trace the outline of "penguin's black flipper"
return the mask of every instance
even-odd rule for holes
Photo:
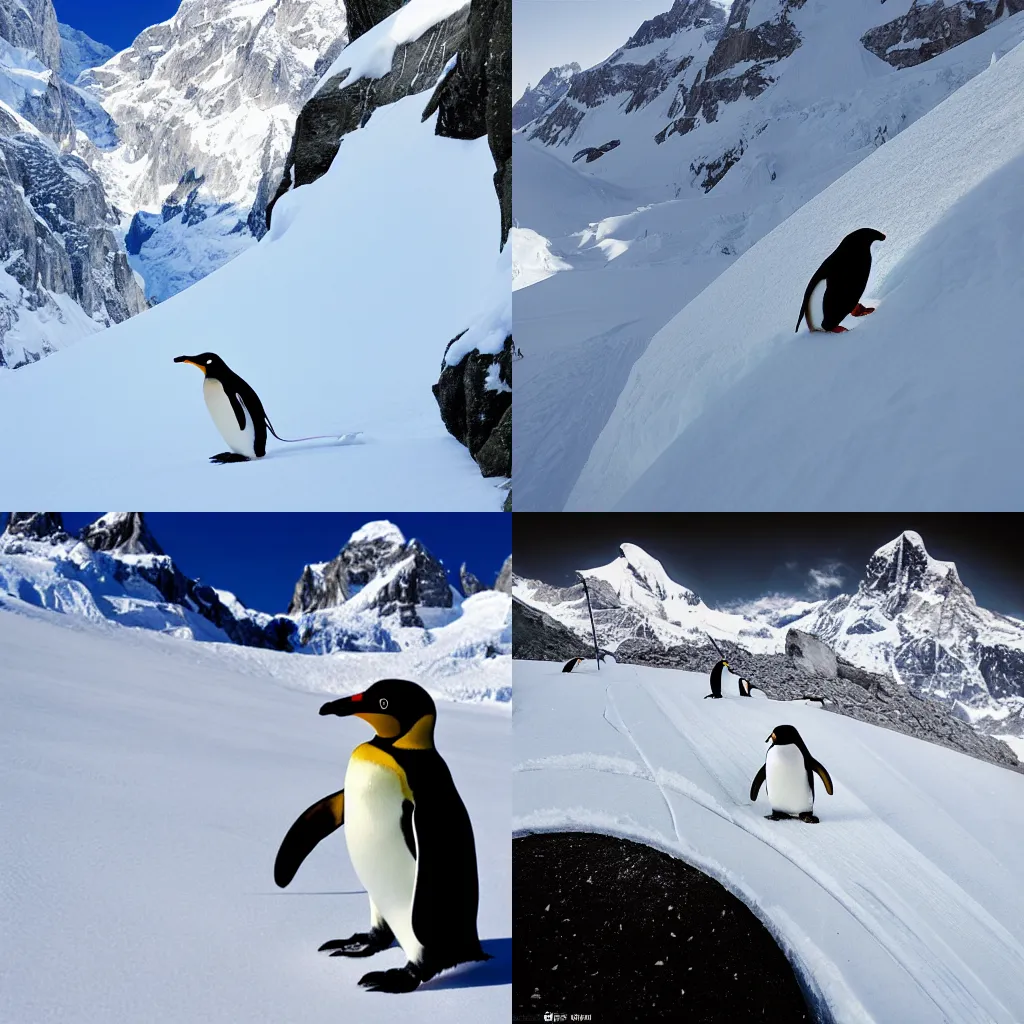
[[[577,663],[579,659],[575,657],[566,662],[562,669],[562,673],[567,673],[571,672]]]
[[[415,802],[411,821],[417,858],[415,890],[411,917],[414,934],[424,948],[420,971],[423,981],[446,968],[465,961],[489,959],[480,946],[476,923],[479,896],[476,854],[471,822],[445,761],[435,751],[410,752],[401,759]]]
[[[820,267],[808,284],[805,291],[798,319],[794,333],[798,332],[802,321],[806,318],[809,331],[814,329],[808,316],[808,307],[813,290],[822,278]]]
[[[756,801],[759,790],[761,786],[766,780],[766,766],[762,765],[752,781],[750,792],[750,801]]]
[[[245,430],[246,424],[246,414],[240,396],[236,393],[237,389],[233,387],[224,388],[240,430]]]
[[[823,765],[812,758],[810,760],[810,767],[812,771],[818,774],[826,788],[826,792],[830,795],[833,795],[833,785],[829,774]]]
[[[274,867],[274,881],[280,887],[286,887],[292,880],[300,865],[317,844],[344,823],[344,789],[328,796],[306,809],[293,824],[286,835],[277,854]]]

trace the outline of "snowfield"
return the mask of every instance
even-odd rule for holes
[[[565,830],[599,832],[644,842],[689,862],[717,879],[752,908],[791,959],[819,1019],[852,1024],[941,1024],[1014,1024],[1024,1018],[1024,776],[924,742],[799,703],[754,699],[703,700],[710,687],[706,675],[607,663],[599,673],[591,660],[562,676],[560,663],[514,662],[515,718],[514,834]],[[775,725],[795,724],[813,755],[826,766],[835,784],[833,797],[816,788],[817,825],[764,820],[770,809],[763,787],[756,803],[749,802],[749,786],[765,757],[765,740]]]
[[[26,507],[56,507],[71,493],[78,507],[143,507],[188,510],[346,510],[498,511],[506,493],[483,477],[466,451],[444,428],[430,385],[437,381],[446,343],[470,323],[493,280],[499,212],[492,189],[493,165],[486,138],[470,142],[435,137],[433,119],[419,123],[426,98],[422,93],[377,110],[366,127],[348,135],[327,175],[284,196],[275,208],[271,231],[260,243],[178,296],[90,340],[15,372],[0,372],[0,430],[15,441],[0,454],[0,476]],[[360,433],[353,443],[271,444],[264,461],[212,467],[206,458],[226,448],[204,405],[200,372],[171,362],[176,355],[214,351],[255,388],[282,437]]]
[[[321,942],[365,928],[368,900],[351,867],[342,834],[329,837],[311,854],[288,890],[277,890],[272,877],[273,859],[286,830],[304,807],[341,786],[350,750],[372,734],[361,722],[317,717],[324,695],[353,693],[385,675],[406,671],[399,655],[314,658],[203,644],[64,617],[11,602],[0,614],[0,789],[5,822],[1,837],[0,1020],[15,1022],[205,1021],[218,1022],[421,1021],[425,1019],[507,1020],[510,1012],[511,910],[509,706],[439,702],[437,739],[474,824],[481,884],[480,936],[494,960],[446,972],[407,997],[391,997],[359,990],[357,979],[369,970],[401,966],[405,958],[398,946],[369,960],[334,959],[316,952]]]
[[[718,277],[656,335],[634,366],[570,496],[566,509],[809,510],[1007,510],[1020,508],[1024,492],[1019,477],[1003,469],[1015,461],[1016,439],[1024,425],[1015,385],[1024,373],[1024,353],[1016,339],[1017,272],[1024,253],[1024,208],[1018,183],[1024,166],[1024,117],[1017,99],[1024,84],[1024,46],[1020,44],[799,209]],[[853,322],[849,336],[793,334],[804,287],[814,270],[848,232],[868,225],[888,235],[873,247],[874,264],[864,303],[879,306],[873,317]]]

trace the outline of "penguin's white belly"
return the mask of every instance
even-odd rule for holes
[[[357,874],[381,917],[386,921],[410,961],[419,961],[423,949],[413,931],[411,919],[416,877],[416,862],[407,845],[401,829],[402,808],[404,797],[400,779],[392,770],[362,755],[357,747],[348,765],[345,782],[345,834],[351,860]]]
[[[768,750],[766,760],[766,784],[769,800],[773,810],[795,815],[813,810],[813,797],[807,775],[802,751],[794,743],[783,745],[774,745]]]
[[[824,316],[823,309],[823,300],[827,285],[827,280],[822,280],[813,289],[807,305],[807,313],[810,327],[815,330],[821,330]]]
[[[232,451],[255,459],[254,443],[255,439],[255,426],[244,404],[242,406],[245,419],[245,427],[240,429],[229,399],[220,381],[208,379],[204,380],[203,390],[204,398],[209,412],[218,430]]]

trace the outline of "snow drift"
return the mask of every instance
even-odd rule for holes
[[[592,661],[563,677],[559,663],[514,662],[515,720],[514,832],[595,831],[645,842],[703,869],[748,904],[772,932],[796,968],[820,1018],[844,1022],[1010,1024],[1024,1017],[1024,889],[1024,776],[948,750],[799,703],[734,698],[706,702],[707,676],[608,663],[598,674]],[[750,783],[765,757],[765,737],[782,722],[796,725],[813,755],[826,766],[836,786],[833,797],[817,792],[818,825],[766,821],[767,801],[749,802]]]
[[[1024,371],[1024,353],[1015,338],[1018,268],[1024,251],[1024,208],[1018,184],[1024,164],[1024,116],[1016,100],[1024,83],[1024,46],[1018,46],[810,201],[722,274],[657,334],[632,371],[568,501],[567,509],[621,508],[748,510],[841,509],[998,510],[1020,508],[1024,486],[1006,467],[1014,463],[1016,438],[1024,424],[1015,386]],[[889,237],[877,246],[866,299],[880,308],[847,336],[792,334],[803,289],[813,270],[846,233],[861,226],[877,227]]]

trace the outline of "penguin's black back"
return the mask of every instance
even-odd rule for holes
[[[254,429],[254,452],[257,457],[261,458],[266,454],[267,432],[267,416],[260,398],[251,386],[242,378],[225,366],[212,377],[220,382],[231,403],[241,430],[245,428],[245,422],[239,415],[239,400],[244,410],[244,414],[252,418]]]
[[[724,660],[720,660],[711,671],[710,679],[711,691],[714,696],[720,697],[722,689],[722,674],[725,664]]]
[[[853,311],[863,294],[869,278],[872,262],[870,245],[882,235],[872,229],[858,229],[845,237],[834,251],[826,258],[813,275],[806,288],[796,330],[799,330],[801,320],[806,319],[810,328],[809,305],[812,293],[818,284],[824,280],[826,287],[822,300],[822,322],[819,326],[821,330],[828,331],[836,327]]]

